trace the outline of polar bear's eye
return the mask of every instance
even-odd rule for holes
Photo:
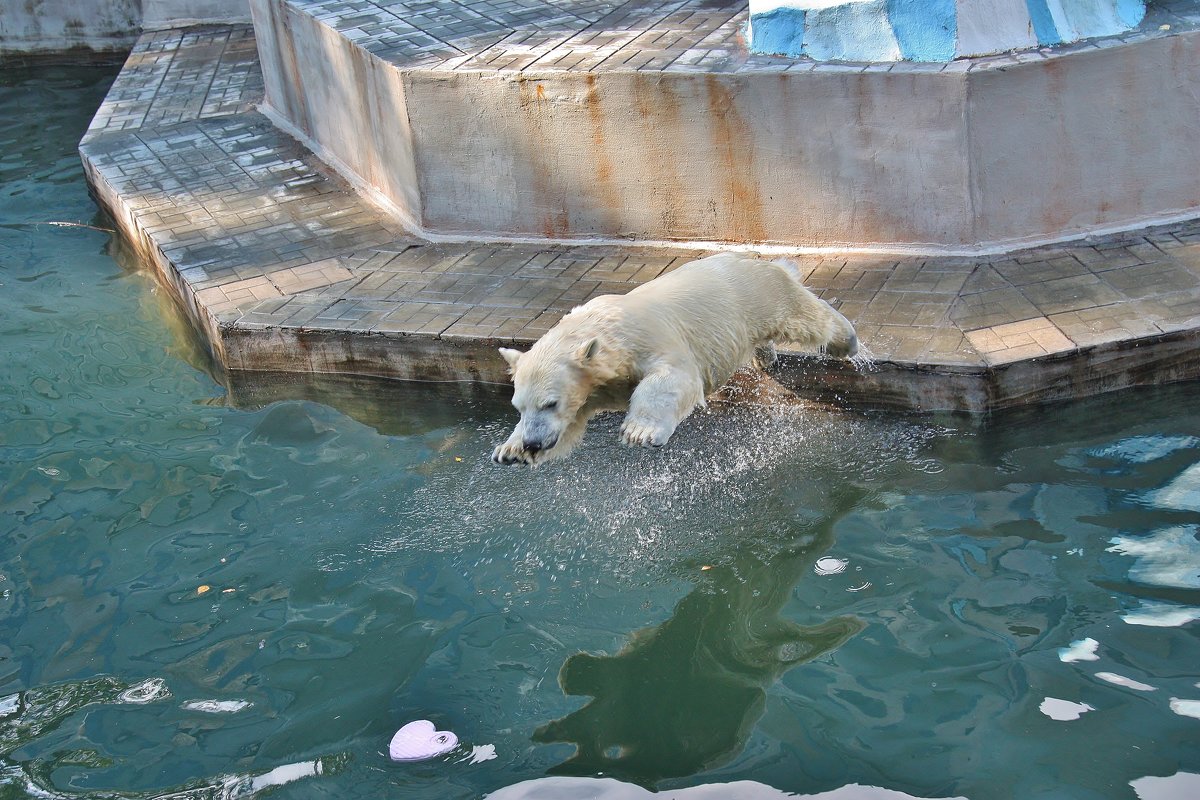
[[[558,401],[548,401],[541,406],[541,410],[548,411],[555,410],[558,406]]]

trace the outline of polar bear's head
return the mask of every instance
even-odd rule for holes
[[[595,337],[578,341],[549,336],[543,338],[527,353],[500,347],[500,352],[509,365],[514,385],[513,405],[522,415],[511,440],[518,442],[525,458],[529,462],[545,460],[557,456],[556,448],[569,449],[575,437],[567,436],[568,429],[581,417],[589,396],[597,385],[605,381],[611,371],[605,367],[600,339]]]

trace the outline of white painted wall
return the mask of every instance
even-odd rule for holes
[[[1036,47],[1038,42],[1030,22],[1025,0],[957,0],[957,40],[956,55],[971,56],[997,52],[1003,49],[1026,49]]]

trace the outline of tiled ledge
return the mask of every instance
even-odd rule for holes
[[[125,235],[171,287],[222,365],[233,370],[347,373],[425,380],[506,381],[498,343],[531,343],[572,307],[598,294],[623,292],[704,253],[676,248],[427,243],[403,230],[393,218],[365,201],[315,157],[253,110],[263,91],[250,29],[238,26],[149,33],[140,40],[80,148],[90,183]],[[823,255],[797,257],[812,288],[850,317],[877,363],[873,371],[786,353],[778,380],[805,395],[865,406],[980,411],[1031,402],[1079,397],[1129,386],[1197,378],[1200,366],[1200,223],[1189,223],[1075,244],[980,258]]]

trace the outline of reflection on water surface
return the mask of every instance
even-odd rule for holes
[[[803,627],[778,615],[801,576],[810,572],[817,555],[827,551],[834,541],[826,523],[765,561],[751,556],[708,570],[662,625],[633,634],[628,644],[613,657],[579,653],[566,659],[558,679],[565,693],[595,698],[587,705],[535,732],[535,742],[572,742],[577,753],[552,771],[583,775],[611,774],[651,785],[665,778],[684,777],[724,763],[740,753],[764,709],[768,691],[788,669],[831,653],[864,627],[854,616],[840,616],[817,625]],[[748,527],[770,529],[771,516]],[[745,536],[745,526],[729,535]]]
[[[113,259],[103,231],[40,224],[52,220],[94,221],[73,147],[112,73],[53,68],[5,72],[0,83],[0,446],[0,796],[72,798],[235,797],[470,798],[530,780],[521,791],[593,791],[598,776],[615,792],[693,786],[692,796],[733,797],[731,785],[773,795],[896,796],[842,787],[869,786],[914,797],[1166,798],[1200,773],[1197,512],[1200,494],[1200,402],[1194,386],[1149,391],[971,422],[850,414],[809,407],[718,409],[693,416],[662,453],[618,448],[615,420],[601,420],[572,460],[533,471],[496,468],[487,456],[514,416],[506,398],[465,388],[250,377],[227,390],[207,372],[183,326],[146,275]],[[422,717],[457,733],[464,746],[445,760],[392,765],[383,752],[398,726]],[[1043,709],[1089,708],[1072,720],[1047,715]]]

